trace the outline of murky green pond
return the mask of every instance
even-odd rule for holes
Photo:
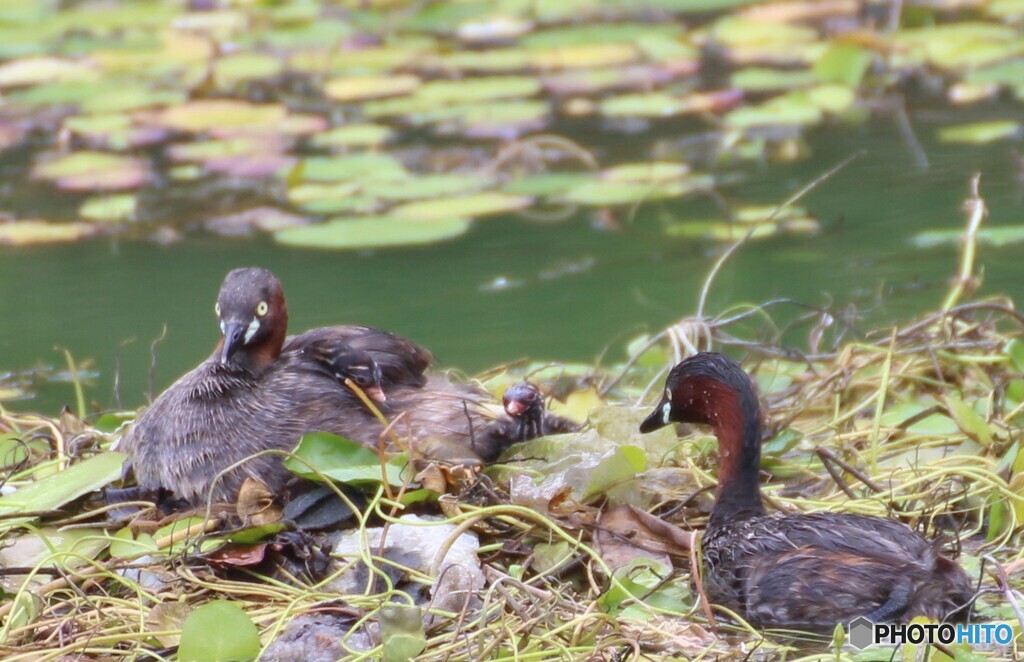
[[[749,226],[731,224],[751,205],[776,205],[847,157],[860,156],[798,203],[807,213],[752,241],[728,262],[712,293],[708,312],[780,298],[857,314],[864,329],[938,305],[957,261],[954,242],[923,247],[919,232],[960,230],[968,177],[980,171],[991,227],[1022,225],[1024,189],[1019,148],[1024,40],[1006,21],[1019,19],[1013,6],[990,7],[974,16],[919,8],[906,12],[901,29],[859,38],[885,18],[868,5],[749,7],[743,0],[531,3],[512,0],[440,3],[364,2],[12,2],[0,8],[0,209],[9,222],[0,223],[0,373],[64,368],[64,347],[88,370],[87,397],[98,408],[139,405],[207,355],[217,339],[212,309],[217,286],[228,269],[253,263],[274,269],[284,282],[294,330],[344,321],[380,325],[430,346],[442,365],[471,372],[518,359],[569,361],[621,360],[627,340],[693,313],[702,279],[726,246]],[[1020,227],[982,250],[986,292],[1022,295]],[[52,412],[74,397],[69,383],[31,383],[30,395],[4,404]],[[894,111],[905,93],[912,136]],[[423,245],[383,247],[422,231]],[[560,136],[569,143],[529,143],[540,135]],[[354,237],[363,249],[325,250],[297,245],[351,247]]]
[[[611,358],[621,359],[624,340],[693,312],[701,283],[721,245],[692,239],[667,240],[657,229],[661,221],[711,210],[706,198],[672,203],[641,205],[632,221],[622,217],[617,229],[603,227],[592,213],[582,211],[557,224],[536,223],[509,215],[487,219],[461,239],[428,247],[345,253],[286,248],[261,240],[235,240],[200,237],[167,246],[113,239],[51,248],[3,249],[0,264],[0,365],[14,370],[64,363],[56,347],[68,347],[78,360],[89,359],[99,374],[86,393],[103,407],[114,404],[113,374],[120,364],[120,402],[131,407],[146,401],[151,343],[167,326],[167,337],[158,345],[154,387],[160,389],[207,355],[216,339],[212,305],[219,282],[229,268],[256,263],[273,269],[284,281],[294,330],[339,322],[371,323],[406,334],[432,348],[443,365],[473,371],[521,358],[592,361],[611,345]],[[1024,221],[1020,184],[1011,165],[1012,148],[1004,145],[966,148],[926,144],[930,168],[918,169],[892,124],[880,121],[858,130],[822,130],[811,137],[816,157],[798,164],[748,170],[748,180],[731,188],[730,195],[768,203],[782,199],[841,159],[861,149],[865,154],[809,196],[804,203],[823,223],[817,236],[787,236],[751,242],[725,267],[712,296],[712,312],[740,302],[763,302],[780,296],[836,309],[853,302],[869,325],[907,317],[937,304],[957,263],[953,246],[925,250],[911,246],[910,238],[921,229],[962,227],[959,209],[969,172],[981,171],[992,226]],[[1024,295],[1020,245],[984,248],[985,291]],[[68,384],[46,385],[34,400],[21,400],[12,406],[52,409],[73,398]],[[610,132],[594,141],[621,142],[624,137]],[[658,136],[672,139],[671,127],[664,126]]]

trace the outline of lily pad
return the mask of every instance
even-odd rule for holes
[[[369,124],[352,124],[340,127],[315,135],[311,141],[314,146],[322,148],[349,147],[375,147],[387,142],[392,136],[394,132],[390,127],[384,125],[368,123]]]
[[[97,235],[98,229],[94,225],[82,222],[52,223],[41,220],[19,220],[0,223],[0,245],[17,246],[25,246],[41,244],[66,243]]]
[[[490,178],[481,175],[448,173],[409,178],[394,182],[368,182],[361,188],[364,194],[387,200],[410,200],[452,195],[477,191],[484,188],[491,182]],[[463,217],[470,214],[460,214],[457,206],[454,211],[443,215],[450,216],[452,212]]]
[[[503,186],[502,190],[508,193],[531,196],[547,196],[562,193],[588,182],[594,182],[597,176],[592,173],[551,172],[514,179]]]
[[[77,60],[45,56],[11,60],[0,64],[0,89],[48,83],[94,78],[98,74],[89,66]]]
[[[251,620],[237,603],[222,600],[218,600],[206,604],[192,611],[184,621],[177,657],[183,662],[229,662],[254,659],[260,651],[260,643],[258,630]]]
[[[137,197],[132,194],[117,194],[115,195],[93,197],[86,200],[79,209],[79,215],[85,219],[97,221],[112,221],[117,222],[134,220],[137,209]]]
[[[181,131],[197,133],[215,129],[236,128],[266,128],[273,129],[286,118],[287,110],[282,104],[255,104],[242,101],[226,100],[197,100],[169,107],[153,117],[153,121],[158,125]]]
[[[416,99],[424,104],[439,105],[485,101],[499,99],[529,97],[541,92],[541,84],[536,78],[521,76],[493,76],[491,77],[478,77],[455,81],[438,80],[424,84],[415,94]]]
[[[295,458],[287,458],[284,465],[296,475],[308,478],[316,478],[316,474],[310,470],[310,465],[321,473],[342,483],[355,485],[364,484],[380,484],[385,478],[393,486],[403,485],[402,474],[403,463],[391,460],[383,466],[387,476],[382,476],[382,465],[377,452],[358,443],[333,434],[317,432],[305,434],[294,452]]]
[[[1024,242],[1024,225],[1008,225],[1004,226],[983,227],[979,230],[976,237],[979,243],[1000,247]],[[928,230],[915,234],[911,239],[911,244],[919,248],[929,248],[946,244],[956,244],[962,241],[964,232],[960,229],[952,229],[948,230]]]
[[[509,213],[526,208],[531,204],[532,198],[496,192],[487,192],[470,195],[446,197],[404,204],[393,209],[392,214],[397,217],[414,220],[431,221],[454,217],[463,218],[471,218],[489,215]]]
[[[651,162],[649,163],[637,163],[625,164],[608,169],[602,175],[603,179],[615,182],[647,182],[651,183],[668,181],[682,178],[689,174],[690,170],[688,164],[676,162]]]
[[[368,181],[405,179],[408,175],[404,166],[395,158],[386,154],[373,152],[367,152],[343,156],[323,157],[310,157],[301,162],[299,177],[303,182],[332,182],[358,180]]]
[[[134,157],[91,151],[80,151],[65,155],[55,156],[37,163],[32,170],[32,177],[52,181],[61,189],[77,191],[131,189],[150,182],[151,173],[147,162]]]
[[[272,77],[281,74],[284,69],[283,62],[278,58],[270,55],[255,53],[240,53],[218,59],[215,63],[213,69],[214,78],[218,86],[229,88],[244,82]]]
[[[344,102],[355,102],[363,100],[407,95],[416,90],[420,85],[420,78],[413,75],[403,74],[388,76],[355,76],[332,79],[325,84],[324,92],[327,97],[335,101]]]
[[[0,515],[16,515],[21,512],[40,512],[56,509],[81,496],[104,486],[120,477],[123,463],[127,458],[124,454],[115,452],[105,452],[74,464],[62,470],[19,488],[12,493],[0,497]],[[20,518],[16,519],[6,519],[0,522],[0,530],[7,530],[31,518]]]
[[[698,176],[676,181],[658,182],[651,183],[602,181],[584,183],[569,190],[564,199],[570,202],[595,206],[604,206],[621,205],[683,196],[694,191],[710,188],[714,183],[710,176]]]
[[[321,224],[285,230],[275,233],[274,237],[277,242],[287,245],[310,248],[339,249],[353,250],[429,244],[461,236],[469,229],[471,221],[454,217],[427,221],[383,216],[379,217],[333,219]]]
[[[938,135],[940,141],[950,143],[983,144],[1020,136],[1022,131],[1022,123],[1010,120],[975,122],[944,127],[939,130]]]

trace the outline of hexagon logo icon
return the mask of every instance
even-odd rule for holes
[[[851,645],[858,649],[864,649],[873,643],[873,634],[874,628],[873,623],[864,617],[858,617],[849,624],[848,631],[848,640]]]

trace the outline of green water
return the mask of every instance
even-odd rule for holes
[[[474,371],[521,358],[592,361],[610,345],[610,360],[621,360],[624,341],[644,330],[656,329],[694,311],[702,278],[723,247],[719,244],[665,238],[658,229],[665,220],[714,213],[714,204],[704,197],[642,206],[631,220],[625,210],[615,215],[619,229],[600,228],[592,212],[582,211],[562,223],[544,224],[513,217],[485,218],[462,239],[427,247],[361,253],[294,250],[265,241],[193,237],[168,246],[108,238],[59,247],[0,249],[0,369],[17,370],[64,363],[57,347],[69,348],[78,361],[90,360],[98,375],[88,383],[87,399],[97,407],[113,407],[115,365],[120,361],[120,403],[134,407],[146,401],[150,368],[150,344],[166,325],[167,336],[158,346],[154,385],[159,391],[207,355],[217,339],[212,306],[221,277],[232,267],[254,264],[274,269],[285,285],[293,331],[331,323],[354,322],[376,325],[410,336],[433,350],[442,366]],[[922,250],[911,247],[907,239],[921,229],[961,227],[964,219],[959,209],[970,173],[980,170],[992,225],[1024,222],[1020,176],[1013,168],[1013,146],[1004,142],[981,148],[935,144],[934,131],[952,117],[921,114],[913,119],[930,165],[920,169],[892,122],[881,119],[861,128],[822,129],[809,136],[813,157],[791,165],[745,165],[735,170],[744,180],[721,190],[726,199],[764,203],[780,202],[843,158],[860,151],[863,155],[801,202],[823,223],[816,236],[787,236],[752,242],[724,268],[711,297],[711,313],[734,304],[787,297],[816,305],[856,304],[865,328],[910,317],[939,303],[956,265],[955,247]],[[984,292],[1021,295],[1021,247],[983,248]],[[591,146],[604,142],[621,156],[637,144],[636,159],[644,158],[650,139],[675,140],[669,124],[640,140],[614,132],[589,136]],[[9,406],[52,413],[74,397],[70,385],[56,382]],[[19,204],[57,218],[66,213],[66,202],[51,193],[24,191],[14,194]],[[193,200],[190,208],[200,216],[224,212],[204,209],[202,200]],[[970,120],[958,111],[957,122]]]

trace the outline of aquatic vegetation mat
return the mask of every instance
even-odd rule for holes
[[[477,377],[496,394],[525,374],[545,388],[554,411],[589,423],[581,432],[544,438],[514,447],[482,475],[467,467],[417,461],[418,473],[407,470],[403,455],[384,465],[375,452],[330,435],[307,435],[287,464],[296,473],[346,489],[354,517],[324,545],[308,547],[288,529],[267,493],[249,485],[232,508],[165,517],[143,503],[143,515],[127,518],[98,499],[95,490],[118,482],[122,455],[110,449],[129,414],[105,414],[87,423],[68,411],[58,419],[7,412],[0,417],[4,496],[0,497],[0,578],[4,586],[0,654],[13,661],[144,654],[160,660],[295,659],[312,651],[358,659],[507,659],[647,656],[687,658],[759,653],[786,660],[831,651],[841,659],[878,659],[892,651],[844,647],[843,638],[756,631],[704,606],[691,583],[692,534],[704,527],[711,503],[718,446],[705,430],[686,427],[641,436],[636,428],[657,396],[666,367],[685,353],[712,346],[740,356],[758,384],[768,418],[762,466],[769,509],[787,512],[843,511],[897,518],[926,535],[937,537],[977,583],[976,622],[1009,624],[1016,636],[1010,647],[932,649],[931,659],[1004,659],[1019,648],[1024,508],[1024,454],[1018,432],[1024,416],[1024,316],[1002,299],[960,303],[950,298],[944,310],[891,329],[865,332],[843,314],[776,303],[732,308],[715,317],[687,318],[657,334],[635,339],[618,365],[505,365]],[[807,342],[781,342],[796,332]],[[318,562],[317,581],[306,576]]]
[[[265,235],[292,247],[362,250],[429,243],[458,238],[485,216],[503,215],[551,222],[584,214],[635,216],[636,208],[699,195],[721,200],[721,190],[756,173],[762,162],[803,160],[810,153],[806,133],[816,127],[850,128],[878,116],[894,116],[910,152],[922,158],[913,121],[915,109],[1001,102],[990,118],[938,128],[936,139],[970,147],[1021,138],[1020,100],[1024,93],[1023,13],[1018,2],[926,3],[676,0],[522,2],[518,0],[277,2],[143,0],[134,2],[6,0],[0,11],[0,165],[11,188],[0,204],[0,245],[20,246],[122,236],[166,242],[202,232],[232,237]],[[730,240],[742,209],[725,208],[717,218],[675,219],[659,228],[671,241]],[[779,223],[757,235],[816,232],[819,224],[811,213],[796,223]],[[288,221],[262,222],[268,213]]]

